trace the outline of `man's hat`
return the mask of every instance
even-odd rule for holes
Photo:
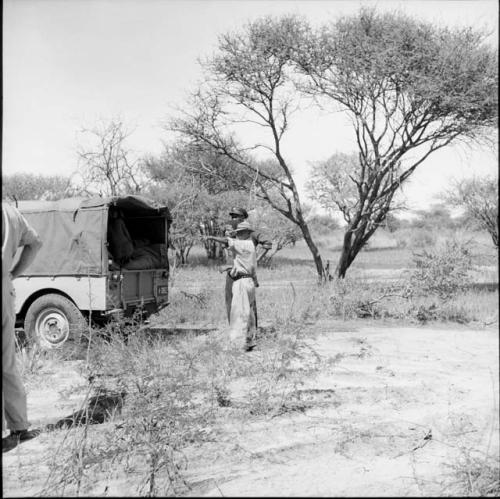
[[[244,208],[240,208],[234,207],[230,210],[229,215],[234,215],[245,218],[248,218],[248,214],[247,212]]]
[[[248,231],[253,232],[253,230],[249,222],[245,221],[239,223],[236,228],[235,231],[237,232]]]

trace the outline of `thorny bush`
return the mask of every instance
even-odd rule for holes
[[[419,294],[423,295],[430,294],[437,295],[442,301],[446,301],[454,297],[457,293],[465,288],[472,281],[469,271],[472,267],[473,260],[472,253],[469,242],[463,242],[456,240],[445,240],[442,244],[438,245],[433,249],[429,251],[425,250],[420,253],[414,253],[414,261],[416,268],[410,277],[410,282],[415,294]]]

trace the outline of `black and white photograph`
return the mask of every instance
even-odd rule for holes
[[[499,189],[498,80],[499,5],[497,0],[3,0],[2,11],[2,497],[499,497],[500,491],[498,193]]]

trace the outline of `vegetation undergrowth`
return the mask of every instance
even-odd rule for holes
[[[500,475],[499,450],[494,438],[495,427],[498,431],[498,416],[497,411],[493,410],[490,420],[480,429],[470,417],[462,413],[452,413],[448,415],[448,421],[451,432],[448,445],[455,458],[443,466],[444,470],[441,486],[444,495],[455,497],[498,497],[500,493]]]
[[[297,242],[297,248],[283,250],[284,255],[273,261],[269,268],[259,269],[259,281],[261,285],[257,290],[259,316],[265,323],[289,308],[290,295],[282,290],[293,282],[295,289],[294,309],[299,313],[309,307],[309,321],[324,318],[347,320],[363,318],[396,320],[411,324],[423,324],[435,322],[451,322],[463,324],[490,325],[498,321],[498,273],[489,269],[497,260],[479,244],[457,233],[445,233],[434,236],[435,244],[425,247],[418,246],[411,250],[409,244],[403,249],[373,246],[362,252],[352,269],[344,279],[336,279],[322,286],[317,285],[313,263],[307,260],[302,247]],[[188,322],[223,324],[225,319],[224,290],[224,276],[217,272],[217,266],[207,267],[202,265],[202,258],[199,254],[195,264],[178,268],[171,292],[171,305],[151,320],[156,323],[170,325]],[[387,245],[390,237],[381,235],[378,239]],[[292,259],[285,256],[294,254]]]
[[[308,310],[295,311],[293,290],[286,316],[277,317],[268,333],[260,332],[258,349],[249,353],[230,348],[223,331],[209,335],[185,335],[164,340],[148,335],[139,322],[124,322],[113,325],[113,334],[95,336],[89,346],[88,363],[83,370],[90,383],[83,417],[66,429],[65,446],[60,446],[50,466],[51,471],[44,489],[44,493],[81,495],[96,493],[95,484],[97,475],[103,484],[120,474],[124,477],[133,477],[133,495],[175,495],[187,493],[191,485],[183,478],[189,463],[184,450],[215,440],[221,430],[218,424],[228,410],[235,418],[272,417],[288,412],[302,409],[295,396],[302,379],[318,370],[321,361],[306,341],[306,322],[310,320]],[[121,403],[108,409],[102,428],[92,427],[92,416],[98,401],[119,394]]]

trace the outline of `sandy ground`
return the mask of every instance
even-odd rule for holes
[[[200,496],[412,496],[451,495],[454,480],[452,467],[471,449],[499,459],[498,377],[499,365],[498,329],[475,330],[455,327],[396,327],[376,325],[325,323],[315,325],[319,333],[309,344],[321,358],[325,367],[315,376],[307,379],[300,388],[305,409],[301,412],[288,412],[275,417],[256,417],[245,421],[232,417],[230,408],[222,425],[222,438],[186,450],[187,466],[185,478],[190,487],[185,495]],[[77,409],[85,395],[85,381],[78,373],[78,362],[46,365],[38,378],[29,381],[29,413],[33,426],[44,426]],[[32,496],[41,492],[49,470],[49,455],[64,439],[64,431],[55,431],[25,443],[3,455],[3,493],[5,497]],[[128,496],[134,488],[134,476],[109,476],[108,481],[96,482],[91,495]],[[234,386],[234,398],[242,386]]]

